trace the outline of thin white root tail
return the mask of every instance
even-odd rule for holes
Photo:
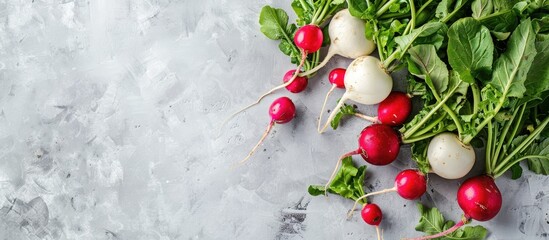
[[[379,191],[369,193],[362,196],[357,199],[354,204],[352,208],[353,209],[350,209],[347,216],[349,220],[351,218],[359,202],[364,199],[370,196],[392,192],[393,192],[397,191],[396,187],[394,187],[392,188],[386,189]]]
[[[369,116],[359,113],[355,113],[354,116],[358,117],[370,122],[375,123],[381,123],[377,117],[373,117]]]
[[[326,105],[329,97],[336,87],[336,86],[334,83],[328,92],[325,98],[320,114],[318,121],[317,127],[317,131],[320,132],[320,128],[321,124],[322,116]]]
[[[326,122],[323,127],[319,131],[320,134],[324,132],[337,113],[339,112],[339,110],[343,105],[347,99],[347,95],[345,94],[344,94],[334,109],[332,109],[332,111]]]
[[[335,51],[334,48],[330,47],[327,53],[327,54],[321,63],[312,69],[309,70],[305,72],[300,73],[299,76],[307,76],[317,72],[320,69],[326,65],[331,58],[335,55]]]
[[[220,135],[221,131],[222,128],[233,118],[240,113],[245,111],[250,108],[258,104],[262,101],[262,99],[276,91],[284,88],[290,85],[298,76],[302,67],[303,67],[305,61],[307,57],[307,56],[306,52],[302,52],[301,61],[292,77],[289,81],[273,88],[261,96],[253,103],[232,114],[223,121],[219,128],[218,136]]]
[[[270,131],[274,125],[276,123],[272,120],[269,124],[267,128],[264,132],[262,136],[258,142],[244,159],[237,163],[237,165],[242,165],[249,160],[249,158],[253,155],[256,150],[261,144],[267,136]]]
[[[345,154],[341,156],[337,162],[336,166],[329,179],[325,186],[326,192],[325,190],[325,195],[327,195],[329,187],[339,168],[344,158],[345,159],[347,157],[361,153],[360,152],[360,150],[356,150]]]

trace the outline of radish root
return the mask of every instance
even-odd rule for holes
[[[326,105],[329,97],[336,87],[336,84],[332,84],[332,86],[328,92],[325,98],[320,114],[318,121],[317,127],[317,131],[320,132],[320,128],[321,124],[322,116]]]
[[[322,128],[318,131],[320,134],[324,132],[339,110],[343,105],[348,98],[346,94],[344,94],[336,106],[332,111],[326,122]]]
[[[373,117],[369,116],[359,113],[355,113],[354,116],[358,117],[370,122],[375,123],[381,123],[377,117]]]
[[[240,165],[244,164],[245,162],[249,160],[249,159],[253,154],[256,150],[261,144],[267,136],[270,131],[274,125],[276,123],[272,119],[267,128],[264,132],[262,136],[258,142],[249,153],[245,158],[238,163]]]
[[[383,240],[382,233],[380,235],[380,229],[378,225],[376,225],[376,229],[377,237],[378,240]]]
[[[335,168],[328,181],[325,186],[326,191],[325,192],[326,197],[327,195],[329,186],[336,174],[343,160],[344,159],[350,156],[360,154],[361,152],[361,150],[359,149],[345,154],[341,156],[337,163]]]
[[[300,71],[304,64],[306,59],[307,59],[307,54],[304,50],[302,53],[301,60],[295,72],[290,80],[278,86],[277,86],[270,90],[266,93],[261,96],[253,103],[234,113],[224,120],[224,121],[220,126],[220,130],[233,118],[238,114],[245,111],[250,108],[260,103],[262,99],[274,92],[278,90],[286,87],[290,85],[298,76],[300,72]]]
[[[320,63],[315,67],[314,68],[304,72],[300,73],[299,76],[301,76],[301,77],[310,75],[316,72],[327,64],[328,62],[336,53],[333,47],[330,47],[327,53],[327,54],[321,63]]]
[[[358,198],[355,202],[351,210],[350,209],[347,216],[349,220],[352,217],[353,213],[357,206],[359,202],[360,201],[370,196],[387,193],[397,191],[397,189],[398,188],[394,187],[393,188],[381,190],[381,191],[372,192],[364,195]]]

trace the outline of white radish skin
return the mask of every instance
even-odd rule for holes
[[[323,133],[336,114],[343,105],[346,100],[351,100],[355,102],[367,105],[377,104],[384,100],[391,92],[393,84],[392,78],[385,70],[382,66],[380,60],[375,57],[369,56],[361,56],[354,60],[347,69],[344,80],[346,91],[344,95],[341,98],[338,104],[332,111],[327,121],[319,133]]]
[[[335,14],[329,25],[330,46],[326,56],[320,64],[311,70],[301,73],[300,76],[307,76],[317,71],[324,66],[335,54],[348,58],[354,59],[361,56],[365,56],[370,54],[375,50],[376,46],[374,42],[366,39],[364,32],[365,32],[365,23],[360,19],[353,17],[350,13],[348,9],[344,9]]]
[[[429,144],[427,152],[427,157],[433,172],[443,178],[448,179],[456,179],[464,177],[472,168],[475,162],[475,153],[473,147],[469,145],[465,145],[459,140],[458,136],[452,133],[447,132],[439,134],[433,138]]]

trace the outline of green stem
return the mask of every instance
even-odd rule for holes
[[[540,155],[527,155],[513,161],[509,164],[508,164],[494,175],[494,178],[496,178],[502,175],[507,171],[513,166],[518,163],[524,160],[531,158],[539,158],[547,160],[549,160],[549,158],[548,156]]]
[[[446,117],[446,113],[443,113],[441,116],[434,121],[432,122],[428,125],[423,128],[422,129],[422,130],[417,132],[411,136],[410,137],[410,138],[414,138],[422,135],[428,132],[441,122]]]
[[[320,25],[323,21],[325,17],[330,5],[332,0],[328,0],[325,4],[321,13],[317,20],[316,25]]]
[[[476,82],[472,84],[471,83],[471,88],[473,95],[473,117],[477,115],[479,110],[480,98],[480,91],[478,86]]]
[[[306,4],[304,0],[299,0],[300,3],[304,9],[304,10],[306,13],[309,9],[309,7],[307,3]]]
[[[419,14],[433,2],[433,0],[430,0],[428,1],[424,4],[422,6],[417,12],[416,14]]]
[[[391,55],[384,60],[381,60],[385,69],[388,69],[390,64],[395,60],[397,56],[400,52],[398,48],[391,54]],[[377,27],[376,30],[377,32]]]
[[[377,47],[378,52],[380,59],[381,62],[384,62],[385,57],[384,52],[379,39],[378,36],[380,35],[376,34],[375,33],[374,37]],[[376,33],[379,32],[376,21],[373,25],[376,32]]]
[[[486,124],[492,120],[499,111],[503,105],[506,98],[506,97],[505,93],[499,100],[498,105],[497,103],[496,108],[491,112],[495,112],[491,115],[486,117],[483,122],[480,123],[475,129],[475,134],[467,136],[463,141],[463,142],[465,145],[469,144],[476,135],[479,132],[483,129]]]
[[[497,165],[499,159],[495,154],[494,149],[495,149],[497,145],[497,141],[494,139],[498,139],[499,134],[499,130],[498,126],[490,121],[489,124],[494,127],[492,127],[493,134],[492,138],[492,142],[488,143],[491,145],[491,169],[493,173],[493,171]]]
[[[486,172],[490,175],[492,176],[493,175],[492,168],[492,163],[494,160],[492,157],[492,151],[493,131],[493,127],[491,122],[489,122],[487,126],[487,132],[488,132],[485,156],[485,162]]]
[[[325,0],[322,0],[319,6],[321,7],[317,9],[316,8],[313,16],[313,18],[311,20],[311,24],[314,24],[317,20],[318,17],[322,11],[322,10],[324,6]]]
[[[510,120],[506,121],[502,131],[500,135],[499,134],[498,139],[503,140],[499,145],[498,143],[493,154],[495,160],[505,157],[500,155],[501,150],[505,144],[504,142],[506,138],[507,134],[517,115],[520,109],[518,107],[513,113],[513,114]]]
[[[454,88],[450,90],[445,98],[438,102],[435,106],[420,122],[410,129],[403,134],[403,138],[405,139],[410,137],[429,120],[432,115],[442,107],[445,103],[453,94],[457,89],[460,84],[459,82]]]
[[[391,5],[399,0],[390,0],[390,1],[384,4],[376,13],[376,17],[379,17],[388,10],[389,10],[390,6]]]
[[[512,152],[494,169],[494,173],[498,176],[502,174],[501,169],[505,167],[512,159],[515,155],[521,152],[531,144],[535,139],[543,130],[547,125],[549,122],[549,117],[546,117],[542,123],[524,140],[523,140],[519,146],[515,148],[513,152]]]
[[[442,24],[443,23],[446,23],[448,21],[464,6],[465,6],[468,1],[469,0],[463,0],[462,4],[451,13],[446,16],[445,18],[441,19]]]
[[[418,137],[405,139],[402,139],[402,143],[407,144],[413,143],[419,141],[430,138],[437,135],[438,134],[444,131],[444,130],[440,131],[439,131],[426,134],[423,135]]]
[[[443,104],[443,108],[448,114],[452,119],[456,126],[458,133],[460,140],[463,132],[463,128],[459,119],[455,112],[445,104]]]
[[[411,27],[410,27],[409,31],[412,31],[415,27],[416,12],[415,9],[414,0],[409,0],[411,14],[411,18],[408,24],[410,24]]]

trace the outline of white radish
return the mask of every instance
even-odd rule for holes
[[[448,179],[456,179],[464,177],[472,168],[475,162],[475,153],[473,147],[470,145],[465,145],[461,142],[456,134],[448,132],[440,133],[431,140],[428,146],[427,154],[427,158],[433,172],[443,178]]]
[[[326,65],[329,60],[336,54],[347,58],[353,59],[371,54],[375,50],[376,46],[374,42],[365,38],[365,23],[360,19],[353,17],[350,13],[348,9],[344,9],[335,14],[329,25],[330,46],[326,56],[322,62],[314,68],[306,72],[300,73],[300,76],[307,76],[317,71],[321,68]]]
[[[380,60],[375,57],[369,56],[361,56],[354,60],[347,69],[345,74],[344,81],[346,91],[340,100],[338,104],[332,111],[327,121],[319,133],[324,132],[327,127],[346,100],[351,100],[361,104],[370,105],[377,104],[384,100],[391,92],[393,84],[392,78],[384,69]]]

